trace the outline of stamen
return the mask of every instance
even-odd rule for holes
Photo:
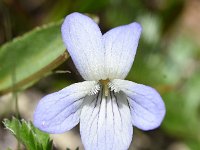
[[[103,90],[102,92],[105,97],[106,97],[108,96],[110,91],[117,92],[119,92],[120,91],[116,85],[112,83],[109,79],[105,79],[107,80],[99,80],[99,84],[98,82],[91,90],[88,95],[94,95],[98,93],[100,89],[100,87],[104,87],[102,88]]]
[[[103,87],[103,92],[105,97],[107,97],[109,93],[109,89],[108,85],[110,81],[111,80],[108,79],[104,80],[100,80],[100,82]]]

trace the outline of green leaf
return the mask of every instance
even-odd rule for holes
[[[51,150],[52,148],[52,142],[49,137],[49,134],[43,132],[34,127],[32,123],[31,122],[27,122],[24,120],[22,119],[20,122],[18,119],[14,118],[11,119],[13,120],[4,119],[4,121],[3,122],[6,128],[6,129],[10,130],[15,137],[29,150]]]
[[[0,93],[4,93],[14,90],[12,89],[19,90],[26,86],[34,81],[36,81],[45,75],[47,75],[51,70],[55,68],[66,60],[70,56],[65,51],[66,49],[63,43],[61,36],[60,25],[61,27],[61,20],[60,22],[47,25],[43,26],[44,27],[39,27],[20,37],[16,38],[12,41],[7,43],[0,48]]]

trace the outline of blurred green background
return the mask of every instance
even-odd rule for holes
[[[167,113],[161,128],[154,131],[144,132],[135,129],[135,134],[133,140],[133,144],[129,149],[142,150],[200,150],[200,12],[200,0],[194,0],[98,0],[5,0],[0,0],[0,7],[0,92],[1,96],[0,101],[0,119],[16,115],[16,109],[12,107],[17,99],[19,103],[19,110],[21,117],[31,120],[31,113],[27,118],[26,113],[29,113],[29,109],[25,109],[29,104],[32,110],[39,99],[42,95],[58,90],[74,82],[82,81],[75,68],[70,58],[59,62],[56,66],[52,66],[52,63],[63,53],[64,49],[60,38],[60,22],[68,14],[76,11],[89,14],[95,17],[99,21],[99,25],[103,33],[114,27],[136,21],[142,24],[143,30],[133,67],[128,75],[127,79],[154,87],[161,93],[166,105]],[[15,143],[9,135],[3,129],[3,125],[1,125],[0,133],[9,137],[0,137],[0,149],[11,145],[15,148]],[[76,127],[72,134],[67,135],[72,137],[68,142],[64,139],[65,146],[72,147],[77,144],[81,148]],[[24,39],[15,41],[4,45],[5,43],[10,41],[14,38],[20,36],[38,26],[55,22],[56,23],[30,33]],[[9,87],[19,81],[14,73],[19,74],[20,82],[28,79],[28,82],[21,83],[16,87]],[[55,73],[59,70],[71,71],[71,73]],[[57,149],[62,149],[62,145],[58,141]],[[37,73],[37,77],[33,76],[28,78],[30,74],[34,74]],[[22,47],[17,44],[22,43]],[[44,60],[41,58],[49,58]],[[37,70],[37,66],[41,67]],[[29,70],[23,69],[27,67]],[[49,73],[53,68],[53,72]],[[61,137],[53,137],[58,139]],[[25,103],[23,100],[25,96]],[[38,39],[39,35],[41,39]]]

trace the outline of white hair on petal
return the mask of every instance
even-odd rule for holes
[[[90,91],[88,95],[93,95],[97,94],[100,89],[100,86],[98,82]]]
[[[109,82],[108,84],[108,88],[109,87],[111,91],[117,92],[121,91],[120,90],[116,85],[111,82]]]

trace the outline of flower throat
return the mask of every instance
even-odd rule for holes
[[[108,85],[110,81],[111,80],[107,79],[105,80],[101,80],[99,81],[100,83],[103,87],[103,92],[104,96],[106,96],[107,97],[109,93],[109,85]]]

